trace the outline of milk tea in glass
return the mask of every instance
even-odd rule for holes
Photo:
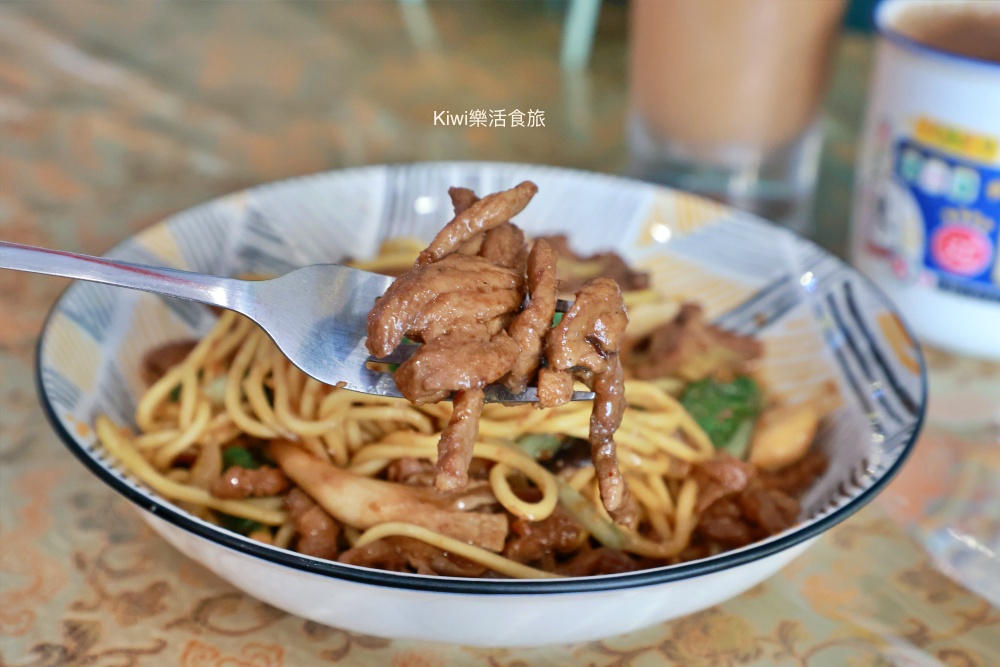
[[[819,112],[844,7],[844,0],[633,0],[631,5],[630,108],[629,139],[632,174],[723,201],[806,232],[822,142]]]

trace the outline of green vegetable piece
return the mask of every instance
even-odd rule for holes
[[[170,401],[175,403],[179,402],[181,393],[181,385],[177,385],[170,393]]]
[[[202,388],[202,393],[214,403],[218,405],[223,404],[227,377],[223,375],[216,378]]]
[[[223,450],[222,455],[223,469],[227,469],[234,466],[238,466],[247,469],[256,469],[260,467],[260,463],[248,449],[237,446],[231,446]]]
[[[225,529],[244,535],[248,535],[256,530],[263,528],[263,525],[258,522],[245,518],[239,517],[217,512],[220,524]]]
[[[721,451],[726,451],[735,457],[746,461],[755,425],[755,420],[751,419],[745,419],[739,423],[734,435],[724,444],[717,448]]]
[[[551,434],[529,434],[519,438],[516,442],[517,446],[519,447],[532,457],[536,459],[544,459],[548,458],[556,452],[563,443],[563,439],[559,436]]]
[[[712,379],[706,379],[694,382],[688,385],[681,398],[682,404],[708,436],[716,448],[721,448],[732,440],[743,422],[748,420],[752,423],[764,408],[761,394],[756,384],[750,377],[740,376],[730,382],[719,382]]]
[[[555,312],[553,318],[553,326],[557,325],[562,321],[564,314],[565,313],[559,312]]]
[[[620,549],[624,547],[628,540],[627,534],[615,524],[610,522],[595,509],[591,503],[572,487],[560,478],[556,476],[559,500],[569,513],[601,544],[612,549]]]

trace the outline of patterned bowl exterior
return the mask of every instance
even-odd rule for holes
[[[130,478],[96,441],[91,425],[99,412],[130,425],[143,386],[138,373],[143,352],[160,343],[205,333],[213,317],[199,304],[90,283],[75,283],[62,296],[47,320],[38,348],[38,389],[51,421],[70,450],[112,488],[162,519],[217,544],[282,565],[349,581],[416,590],[487,594],[556,593],[618,589],[664,583],[715,572],[770,556],[819,534],[869,502],[900,467],[914,443],[925,413],[926,387],[921,349],[884,296],[865,278],[811,242],[750,215],[683,193],[618,177],[530,165],[482,163],[427,163],[370,167],[323,173],[262,186],[215,200],[176,215],[117,245],[107,257],[223,275],[247,272],[279,274],[300,266],[372,255],[384,238],[410,234],[428,240],[451,216],[447,187],[460,184],[486,194],[529,179],[539,184],[539,194],[516,221],[529,235],[564,232],[581,253],[612,249],[652,276],[653,286],[664,293],[702,301],[710,318],[725,313],[722,324],[738,332],[756,331],[765,343],[764,373],[775,394],[792,400],[829,381],[839,387],[840,405],[822,424],[817,443],[830,458],[830,467],[803,498],[802,523],[767,540],[704,560],[629,574],[547,581],[464,580],[382,572],[324,561],[260,544],[201,521]]]

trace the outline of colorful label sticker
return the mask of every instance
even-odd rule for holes
[[[972,297],[1000,301],[1000,170],[969,162],[905,137],[893,144],[891,165],[892,177],[880,195],[879,209],[880,227],[869,242],[891,258],[894,271],[901,280],[935,284],[938,288]]]
[[[972,160],[986,163],[993,162],[1000,153],[1000,144],[996,137],[981,134],[968,129],[945,123],[921,115],[916,121],[914,129],[914,138],[923,145],[962,157],[966,157]]]

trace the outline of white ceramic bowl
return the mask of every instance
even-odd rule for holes
[[[295,267],[374,253],[381,239],[406,234],[429,238],[451,217],[447,187],[460,184],[487,194],[529,178],[539,185],[539,195],[516,220],[528,233],[565,232],[582,253],[614,248],[630,262],[650,272],[657,289],[699,300],[730,329],[749,332],[762,322],[768,382],[777,393],[806,395],[812,386],[832,380],[841,390],[841,405],[822,425],[817,443],[831,459],[828,470],[803,497],[801,523],[777,536],[712,558],[628,574],[540,581],[475,580],[390,573],[325,561],[266,546],[197,519],[127,476],[95,439],[90,425],[99,412],[132,424],[135,403],[143,388],[138,371],[143,352],[160,343],[204,333],[212,319],[200,305],[101,285],[73,284],[48,317],[38,348],[38,379],[41,398],[53,425],[71,451],[103,481],[141,508],[142,517],[173,546],[244,591],[281,609],[318,622],[366,634],[486,646],[520,646],[583,641],[623,633],[702,609],[738,594],[778,571],[822,533],[870,501],[896,472],[913,445],[923,417],[926,389],[920,349],[882,295],[863,277],[811,243],[756,218],[689,195],[617,177],[527,165],[468,163],[434,163],[360,168],[305,177],[240,192],[178,214],[117,245],[107,256],[222,275],[284,272]]]

